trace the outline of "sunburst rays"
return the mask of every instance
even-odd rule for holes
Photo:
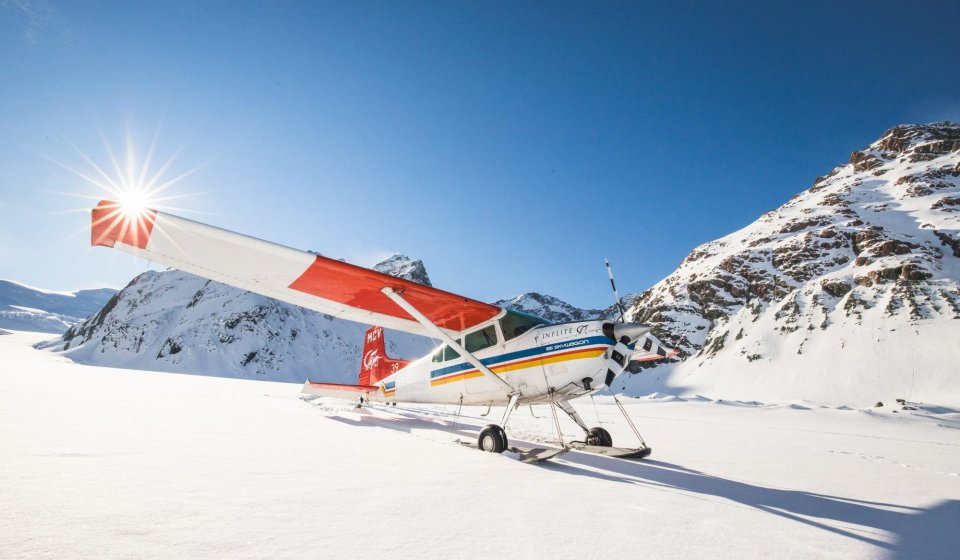
[[[145,152],[139,149],[131,125],[126,125],[122,150],[115,150],[101,129],[99,135],[106,161],[98,162],[73,142],[65,140],[85,165],[71,165],[49,155],[43,157],[82,180],[87,187],[94,187],[92,193],[89,188],[72,192],[49,192],[53,194],[82,199],[91,203],[80,207],[57,212],[59,214],[85,212],[105,198],[113,202],[109,207],[110,211],[101,215],[93,226],[112,220],[122,229],[121,237],[129,231],[137,238],[146,230],[148,221],[152,219],[151,210],[158,210],[188,213],[203,213],[193,209],[176,206],[179,201],[205,193],[196,191],[187,193],[175,191],[175,187],[204,167],[205,162],[170,177],[178,158],[184,150],[183,145],[159,163],[158,150],[161,128],[158,124]],[[80,230],[70,233],[69,238],[89,232],[90,225],[86,225]]]

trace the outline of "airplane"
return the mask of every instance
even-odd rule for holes
[[[301,251],[156,210],[104,199],[91,211],[91,245],[109,247],[190,273],[342,319],[373,325],[366,333],[357,385],[306,380],[301,392],[305,396],[331,397],[369,403],[419,403],[458,405],[506,406],[499,424],[488,424],[480,432],[475,446],[484,451],[498,453],[511,449],[505,429],[513,411],[522,405],[549,404],[561,449],[520,449],[521,459],[528,463],[549,459],[573,448],[616,457],[642,458],[651,452],[619,400],[615,401],[640,443],[639,448],[616,448],[607,429],[588,426],[569,401],[611,386],[631,361],[660,360],[678,353],[661,346],[646,325],[621,321],[593,320],[553,324],[541,318],[486,303],[306,251]],[[392,359],[385,352],[384,328],[430,337],[442,343],[431,353],[413,361]],[[564,443],[556,411],[566,413],[585,433],[583,441]]]

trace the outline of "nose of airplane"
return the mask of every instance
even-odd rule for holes
[[[635,323],[615,323],[613,327],[614,338],[619,342],[623,342],[626,344],[632,344],[648,333],[651,329],[651,327],[646,325]],[[626,337],[626,342],[622,339]]]
[[[632,353],[629,346],[651,331],[651,326],[635,323],[604,323],[604,330],[605,335],[616,340],[616,344],[605,355],[607,359],[607,370],[605,380],[605,385],[610,386],[617,375],[623,372],[626,367]]]

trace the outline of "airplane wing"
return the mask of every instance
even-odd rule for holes
[[[340,318],[421,335],[432,336],[425,328],[381,291],[385,287],[393,288],[437,326],[452,336],[492,318],[501,311],[499,307],[311,253],[294,249],[155,210],[130,211],[115,201],[103,200],[92,210],[91,245],[111,247],[162,264],[236,287]]]

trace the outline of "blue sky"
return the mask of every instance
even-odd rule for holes
[[[955,2],[733,2],[577,3],[555,2],[57,2],[0,0],[0,277],[52,289],[123,285],[147,264],[106,249],[89,247],[85,211],[102,192],[66,168],[93,173],[81,152],[98,165],[110,167],[106,144],[121,156],[129,139],[141,161],[156,136],[153,170],[176,155],[164,178],[190,173],[166,191],[182,215],[281,243],[369,265],[395,251],[424,259],[436,286],[487,301],[537,289],[586,308],[611,303],[602,258],[610,257],[622,292],[640,292],[670,273],[693,247],[738,229],[787,200],[897,123],[960,120],[960,10]]]

